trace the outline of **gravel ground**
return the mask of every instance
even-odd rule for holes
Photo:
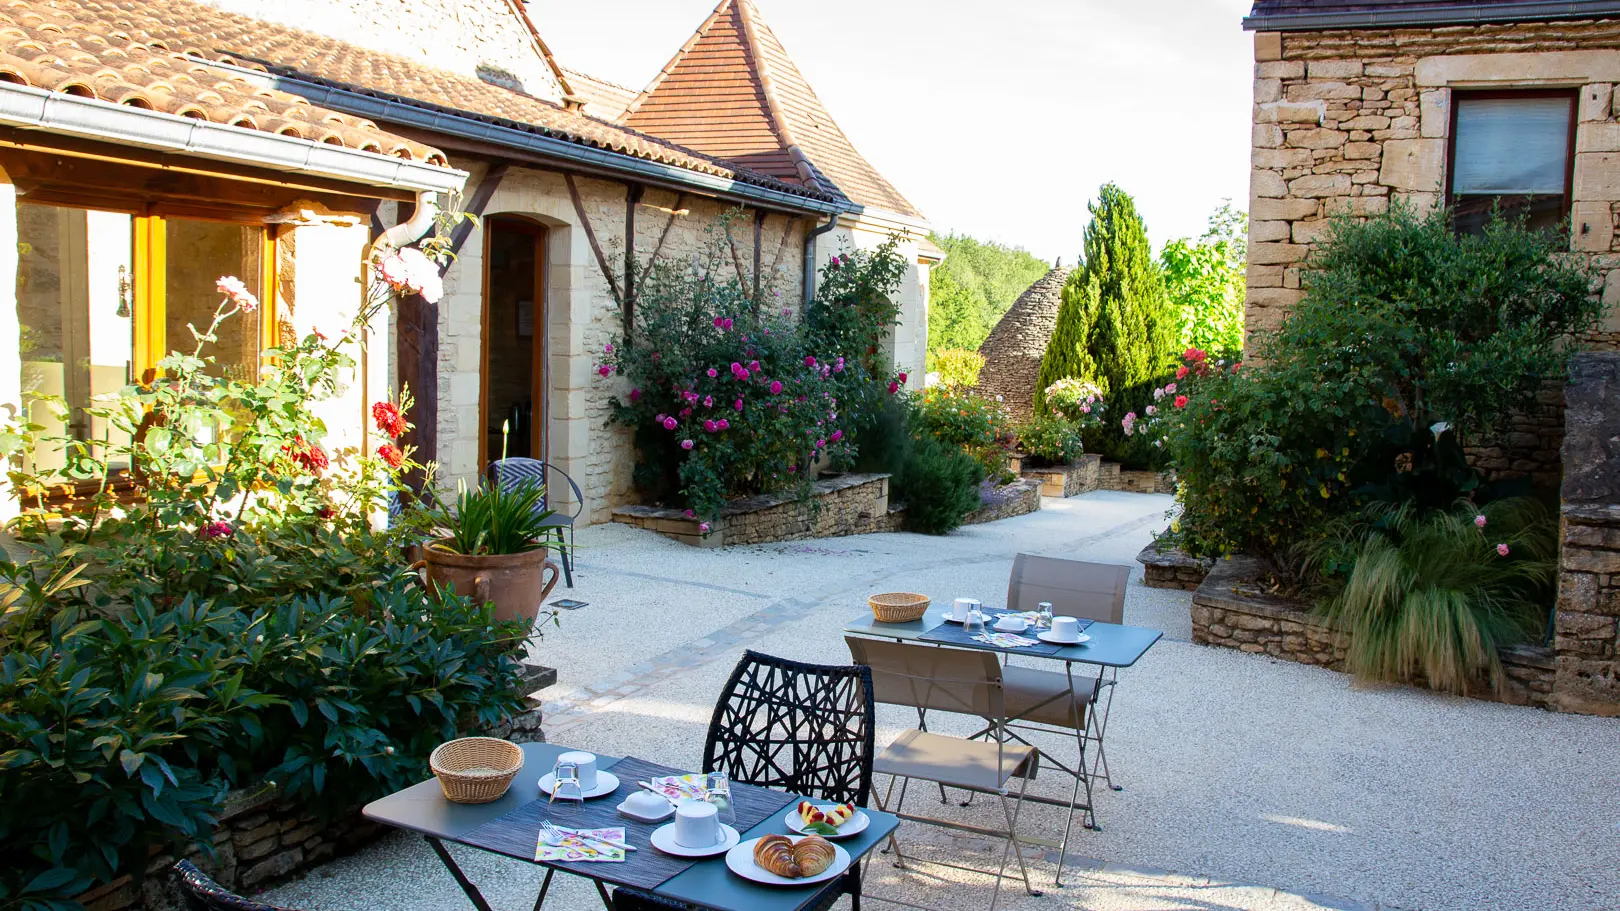
[[[1109,730],[1109,756],[1120,791],[1098,794],[1100,833],[1076,828],[1065,889],[1052,890],[1053,857],[1034,864],[1038,898],[1009,887],[1002,904],[1009,909],[1243,909],[1249,911],[1398,908],[1449,911],[1620,908],[1620,723],[1396,689],[1363,689],[1330,671],[1189,644],[1188,593],[1143,588],[1134,556],[1164,523],[1169,497],[1101,492],[1063,500],[1046,499],[1039,513],[962,530],[944,538],[891,534],[702,551],[619,525],[582,530],[573,597],[590,602],[533,645],[537,660],[558,667],[560,683],[545,692],[549,739],[613,755],[636,755],[695,767],[714,699],[744,647],[815,662],[848,662],[839,627],[860,612],[871,591],[902,590],[1002,601],[1012,554],[1023,551],[1133,565],[1126,622],[1163,629],[1166,637],[1120,679]],[[320,911],[361,908],[433,911],[470,907],[421,839],[398,834],[269,893],[280,904]],[[988,906],[988,878],[931,866],[898,872],[883,862],[871,867],[868,894],[897,896],[944,911]],[[530,908],[540,876],[532,866],[452,848],[498,911]],[[901,831],[919,854],[972,863],[997,849],[992,843],[907,824]],[[591,910],[600,906],[588,883],[562,876],[546,908]],[[996,812],[991,803],[944,807],[922,794],[907,807],[982,822]],[[1058,810],[1031,804],[1025,810],[1024,832],[1053,833],[1062,826]],[[879,746],[908,726],[908,710],[879,707]],[[1042,776],[1034,791],[1063,791],[1056,776]]]

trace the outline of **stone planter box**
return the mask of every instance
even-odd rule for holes
[[[1250,583],[1264,574],[1264,563],[1245,556],[1217,561],[1194,595],[1191,610],[1194,642],[1344,671],[1348,637],[1309,613],[1306,605],[1249,590]],[[1515,645],[1499,651],[1506,675],[1506,688],[1499,701],[1487,686],[1470,695],[1487,700],[1552,709],[1555,667],[1552,649]]]
[[[1124,469],[1120,464],[1105,461],[1100,464],[1099,479],[1099,489],[1140,493],[1171,494],[1175,493],[1175,482],[1172,474],[1152,471]]]
[[[1023,478],[1040,482],[1040,495],[1051,497],[1070,497],[1098,489],[1101,465],[1101,456],[1087,453],[1071,464],[1048,467],[1024,467],[1021,473]]]
[[[712,523],[708,535],[701,533],[699,519],[686,517],[681,510],[646,506],[626,506],[613,509],[613,520],[653,531],[694,547],[715,547],[864,534],[892,530],[894,526],[888,511],[889,474],[850,474],[816,480],[812,487],[812,502],[805,503],[792,493],[762,495],[731,502]]]
[[[1028,479],[1023,479],[1006,486],[994,487],[987,482],[981,488],[981,498],[983,505],[964,519],[962,525],[980,524],[1039,511],[1042,492],[1040,482]]]
[[[1156,542],[1150,544],[1141,551],[1136,559],[1144,565],[1144,584],[1148,587],[1187,590],[1196,590],[1206,577],[1213,562],[1207,559],[1193,558],[1175,548],[1163,549]]]

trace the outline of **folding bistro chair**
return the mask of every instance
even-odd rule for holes
[[[740,659],[715,708],[706,737],[703,772],[724,772],[732,781],[773,788],[829,802],[868,805],[871,793],[875,746],[874,701],[871,670],[862,666],[821,666],[765,655],[750,650]],[[840,888],[828,891],[810,911],[825,909],[848,893],[853,911],[861,908],[862,867],[854,864],[840,879]],[[613,896],[614,911],[647,911],[682,907],[636,890],[621,888]]]
[[[1028,780],[1035,775],[1039,755],[1030,746],[1007,743],[1001,736],[987,742],[935,734],[918,728],[905,731],[875,758],[874,772],[892,776],[878,807],[903,819],[1006,840],[999,867],[994,872],[940,861],[914,860],[996,877],[990,911],[996,908],[1010,853],[1016,856],[1026,891],[1031,895],[1042,894],[1032,886],[1017,827]],[[993,720],[998,732],[1006,717],[1001,670],[994,656],[985,652],[845,637],[855,663],[869,667],[876,701],[969,714]],[[909,782],[914,778],[998,798],[1005,824],[1004,830],[903,812],[903,806]],[[890,847],[900,868],[907,862],[897,835],[890,835]],[[1016,794],[1009,794],[1009,784],[1015,776],[1021,780]],[[922,908],[909,903],[882,897],[886,902]],[[891,803],[896,782],[900,782],[900,796]]]
[[[563,565],[566,587],[573,588],[572,571],[575,521],[583,511],[583,492],[569,475],[547,462],[523,457],[511,457],[490,463],[489,477],[504,490],[531,481],[544,486],[545,494],[541,504],[542,509],[553,509],[553,513],[547,520],[546,525],[557,530],[559,550]],[[551,496],[550,475],[560,476],[568,485],[573,495],[572,512],[557,511]],[[562,546],[562,535],[565,528],[568,538],[567,546]]]
[[[190,911],[290,911],[283,908],[247,899],[228,891],[205,874],[189,860],[180,860],[171,869],[181,887],[186,908]]]

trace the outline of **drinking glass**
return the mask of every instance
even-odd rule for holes
[[[736,815],[731,787],[728,776],[724,773],[712,772],[706,775],[705,788],[705,801],[716,807],[718,822],[735,827]]]
[[[1053,615],[1053,605],[1049,602],[1039,602],[1038,609],[1037,628],[1050,630],[1052,625]]]
[[[560,799],[567,801],[577,801],[582,807],[584,800],[583,789],[580,783],[577,763],[559,760],[554,767],[554,784],[549,802],[553,803]]]
[[[963,624],[964,633],[972,634],[983,633],[985,628],[985,620],[984,615],[976,606],[969,611],[966,619]]]

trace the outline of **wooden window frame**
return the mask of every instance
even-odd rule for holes
[[[1573,207],[1574,171],[1579,113],[1580,89],[1575,87],[1565,88],[1534,88],[1514,89],[1510,88],[1474,89],[1455,88],[1451,90],[1445,169],[1443,176],[1444,190],[1444,203],[1448,211],[1454,212],[1457,196],[1453,191],[1456,166],[1458,127],[1458,113],[1463,101],[1472,100],[1557,98],[1568,100],[1569,108],[1569,126],[1566,144],[1566,156],[1562,205],[1562,218],[1569,219]],[[1468,194],[1465,198],[1474,198],[1477,194]]]

